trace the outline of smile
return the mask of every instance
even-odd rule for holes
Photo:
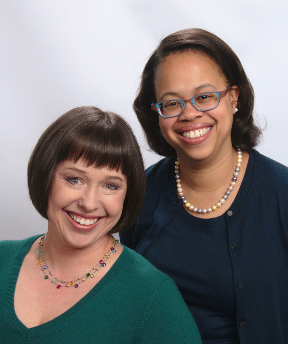
[[[211,130],[211,127],[207,127],[209,128],[204,128],[193,131],[189,131],[180,133],[181,135],[182,136],[188,138],[196,138],[200,137],[204,135]]]
[[[73,213],[68,212],[68,215],[76,222],[82,225],[86,225],[87,226],[95,223],[100,219],[98,218],[92,219],[88,219],[74,215]]]

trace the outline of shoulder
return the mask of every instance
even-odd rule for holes
[[[146,194],[144,206],[147,205],[147,198],[150,199],[153,204],[157,201],[162,191],[163,187],[170,183],[171,173],[173,170],[175,160],[170,158],[164,158],[155,164],[149,167],[146,171],[146,180],[147,178],[146,187]]]
[[[167,171],[169,171],[171,167],[174,163],[175,159],[167,158],[163,158],[165,159],[162,159],[158,162],[147,168],[146,172],[147,180],[152,180],[156,178],[163,178],[163,176],[167,174]]]
[[[137,293],[141,290],[142,295],[147,297],[153,295],[157,295],[162,294],[168,296],[168,295],[177,297],[181,295],[180,294],[172,278],[171,278],[151,264],[148,260],[136,252],[124,246],[123,254],[123,262],[125,263],[125,267],[126,277],[124,278],[129,278],[130,283],[129,284],[133,286],[133,290],[137,289]]]
[[[36,236],[30,237],[26,239],[20,240],[8,240],[0,241],[0,259],[4,258],[3,257],[7,259],[7,256],[12,257],[19,254],[19,252],[27,250],[27,252],[35,240],[40,236],[38,235]]]
[[[276,186],[283,186],[283,184],[288,187],[288,167],[262,154],[257,151],[252,151],[255,157],[255,166],[257,174],[259,174],[259,178],[261,176],[268,181],[269,181],[270,186],[272,184]],[[281,183],[280,185],[278,184]]]
[[[155,267],[143,257],[128,248],[124,247],[124,251],[126,256],[130,277],[129,278],[129,283],[126,283],[126,293],[128,287],[130,298],[133,294],[133,304],[136,305],[137,309],[141,309],[141,313],[138,331],[137,343],[157,343],[189,343],[201,344],[201,339],[196,324],[175,283],[172,279]]]
[[[124,253],[123,257],[125,261],[125,265],[128,267],[129,265],[129,270],[133,277],[139,281],[141,280],[145,284],[149,282],[149,286],[158,284],[164,281],[168,281],[173,284],[173,280],[154,266],[145,258],[133,250],[132,250],[125,246],[123,252]]]

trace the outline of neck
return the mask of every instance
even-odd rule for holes
[[[235,170],[236,158],[237,154],[231,145],[217,160],[211,161],[196,161],[191,159],[187,159],[179,157],[180,166],[181,183],[187,187],[195,191],[202,192],[213,192],[227,185],[231,180],[232,175]]]
[[[89,270],[97,262],[102,258],[112,245],[113,239],[110,235],[106,235],[94,244],[84,248],[72,248],[61,244],[60,240],[58,240],[48,231],[43,242],[43,255],[45,258],[47,264],[54,274],[64,279],[66,278],[70,279],[74,277],[76,278],[75,273],[81,275],[81,273]]]

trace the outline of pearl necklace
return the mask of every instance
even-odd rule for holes
[[[45,262],[46,261],[43,255],[43,242],[45,235],[40,238],[36,252],[38,256],[38,260],[37,265],[39,265],[44,274],[44,279],[47,280],[49,279],[53,284],[56,284],[56,288],[59,289],[63,286],[65,287],[69,287],[73,286],[77,289],[81,282],[85,282],[89,277],[94,279],[94,273],[100,269],[100,267],[105,267],[106,265],[105,261],[109,258],[111,254],[116,252],[116,247],[119,241],[111,235],[113,239],[113,243],[109,250],[105,254],[103,258],[98,262],[85,274],[81,277],[78,278],[73,281],[66,281],[58,279],[51,271]]]
[[[180,165],[179,160],[175,161],[175,175],[177,186],[177,192],[183,203],[185,207],[192,211],[196,213],[202,214],[211,213],[212,211],[216,211],[227,200],[236,183],[237,179],[240,169],[242,161],[242,153],[240,149],[237,150],[237,155],[236,168],[229,186],[228,189],[224,195],[219,201],[219,202],[213,205],[213,206],[206,209],[200,209],[194,206],[187,201],[183,193],[183,190],[181,185],[180,174]]]

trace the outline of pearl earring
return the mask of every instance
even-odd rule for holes
[[[238,110],[238,109],[239,108],[235,107],[234,111],[234,115]]]

